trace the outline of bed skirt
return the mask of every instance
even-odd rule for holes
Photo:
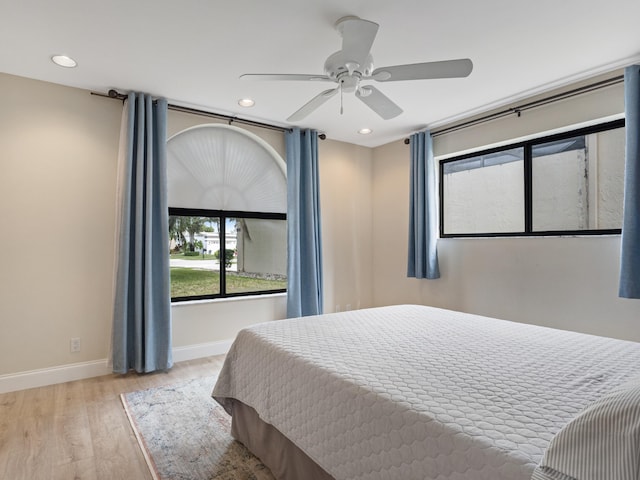
[[[278,480],[336,480],[318,465],[306,454],[273,426],[261,420],[256,411],[251,407],[234,399],[233,404],[232,427],[231,432],[233,437],[243,444],[267,466]]]

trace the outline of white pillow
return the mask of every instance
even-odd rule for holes
[[[561,429],[552,439],[539,465],[533,475],[531,480],[640,480],[640,378],[613,390],[586,408],[575,418]]]

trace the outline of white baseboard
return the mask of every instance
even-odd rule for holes
[[[5,393],[20,390],[45,386],[77,380],[110,374],[111,370],[108,368],[106,359],[93,361],[71,364],[48,368],[3,375],[0,376],[0,393]]]
[[[111,374],[112,372],[107,363],[107,359],[70,364],[54,367],[21,372],[10,374],[0,375],[0,394],[15,391],[39,387]],[[178,362],[227,353],[233,340],[220,341],[173,348],[173,362]]]
[[[173,361],[178,362],[211,356],[226,354],[230,348],[233,341],[233,339],[226,340],[192,345],[181,347],[173,347]]]

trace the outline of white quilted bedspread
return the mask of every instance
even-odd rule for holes
[[[364,310],[264,323],[240,332],[229,353],[212,396],[230,411],[229,398],[237,399],[254,408],[263,420],[274,426],[337,479],[529,480],[554,434],[590,403],[636,374],[640,360],[640,344],[504,321],[428,307],[407,305]]]

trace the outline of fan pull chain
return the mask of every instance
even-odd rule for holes
[[[343,87],[343,83],[341,80],[340,85],[340,113],[342,116],[343,112],[343,90],[342,85]]]

